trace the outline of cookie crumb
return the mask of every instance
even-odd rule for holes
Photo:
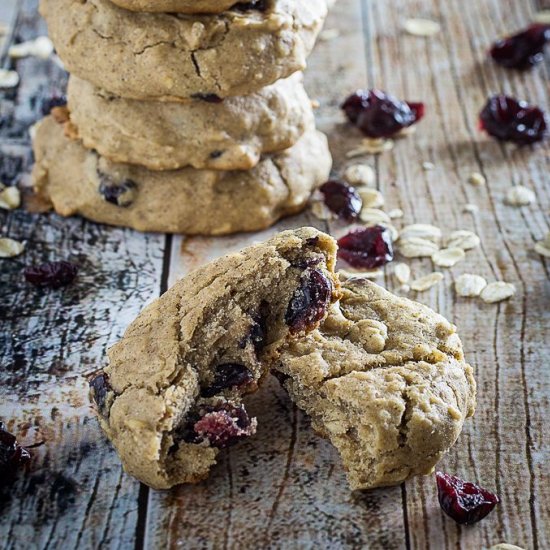
[[[479,207],[476,205],[472,203],[468,203],[464,205],[463,210],[464,212],[474,214],[478,212],[479,212]]]
[[[433,171],[435,168],[435,164],[427,161],[422,163],[422,169],[425,171]]]

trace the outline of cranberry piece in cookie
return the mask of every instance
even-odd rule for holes
[[[320,270],[314,269],[305,271],[300,287],[296,290],[288,307],[285,318],[287,324],[290,328],[291,333],[299,333],[307,330],[323,319],[332,300],[332,295],[333,287],[331,282]]]
[[[438,491],[438,496],[441,507],[446,514],[459,524],[473,524],[485,518],[494,508],[500,501],[497,495],[475,484],[464,481],[458,477],[440,472],[436,472],[436,479]]]
[[[27,449],[18,444],[16,437],[12,433],[8,432],[4,423],[0,421],[0,470],[7,473],[12,473],[30,461],[31,455]]]

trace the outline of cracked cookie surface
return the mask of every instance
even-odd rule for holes
[[[430,473],[435,465],[458,438],[465,419],[473,415],[475,403],[475,384],[472,367],[465,362],[461,343],[454,326],[441,316],[421,304],[394,295],[366,279],[357,278],[343,282],[340,306],[334,306],[322,326],[303,339],[289,343],[282,351],[275,373],[294,401],[311,417],[313,428],[322,436],[328,438],[340,453],[352,489],[365,489],[398,484],[414,475]]]
[[[297,73],[249,96],[228,98],[217,104],[198,99],[187,103],[138,101],[113,96],[76,77],[71,77],[68,89],[68,102],[73,122],[84,145],[115,162],[138,164],[153,170],[171,170],[189,166],[199,169],[234,170],[249,170],[258,163],[262,154],[280,151],[293,146],[308,128],[313,127],[314,119],[311,103],[304,89],[301,74]]]
[[[161,489],[184,483],[199,481],[207,476],[221,450],[255,433],[256,421],[248,415],[243,397],[257,389],[273,356],[286,340],[300,337],[317,327],[331,305],[339,297],[339,284],[334,273],[336,245],[332,238],[311,227],[280,233],[268,241],[221,258],[197,270],[178,282],[159,299],[144,309],[127,330],[122,340],[108,350],[109,366],[90,381],[92,397],[96,404],[101,425],[118,452],[127,472],[154,488]]]
[[[197,14],[204,13],[217,14],[227,10],[238,3],[234,0],[111,0],[116,4],[121,7],[129,10],[141,12],[153,12],[176,13]],[[252,5],[251,9],[255,9]],[[254,2],[249,3],[254,5]]]
[[[178,14],[136,13],[119,8],[107,0],[41,0],[40,9],[48,24],[49,34],[68,71],[100,88],[122,97],[163,100],[183,100],[193,98],[221,98],[237,95],[247,95],[305,68],[306,61],[328,11],[325,0],[266,0],[266,10],[229,11],[219,15],[190,16]],[[90,63],[92,53],[95,61]]]
[[[303,209],[313,189],[328,179],[332,162],[325,135],[311,129],[291,148],[279,154],[264,157],[251,171],[218,171],[187,168],[171,171],[152,171],[136,165],[114,163],[83,147],[80,142],[65,136],[66,125],[59,124],[50,116],[38,124],[33,146],[36,160],[33,172],[34,191],[51,201],[56,212],[64,216],[79,215],[101,223],[130,227],[142,231],[155,231],[173,233],[218,235],[266,228],[282,217],[295,213]]]

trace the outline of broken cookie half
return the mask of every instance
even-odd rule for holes
[[[301,339],[288,342],[282,351],[274,372],[297,405],[311,417],[313,428],[321,435],[329,439],[340,454],[352,489],[367,489],[398,484],[415,475],[428,474],[459,437],[464,421],[474,413],[476,390],[472,367],[465,362],[461,343],[452,324],[425,306],[394,295],[366,279],[356,278],[343,282],[341,303],[334,305],[321,327]]]
[[[290,340],[303,337],[324,319],[331,304],[339,299],[339,285],[334,272],[336,245],[332,238],[312,228],[282,232],[268,241],[212,262],[187,276],[143,311],[127,330],[122,340],[109,350],[109,366],[90,381],[92,397],[96,404],[101,425],[117,450],[127,472],[153,488],[162,489],[183,483],[198,482],[207,476],[220,451],[255,433],[257,421],[248,415],[242,398],[256,390],[281,346]]]

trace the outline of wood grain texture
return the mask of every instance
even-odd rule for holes
[[[401,208],[405,217],[395,225],[430,221],[444,230],[469,229],[480,235],[483,245],[446,273],[442,285],[414,296],[456,322],[479,385],[478,411],[440,467],[497,490],[503,501],[494,513],[475,527],[458,527],[439,511],[433,477],[417,478],[400,487],[364,493],[350,493],[335,449],[311,432],[308,419],[293,406],[274,380],[248,404],[259,420],[258,436],[224,453],[208,482],[167,492],[150,491],[123,474],[115,454],[102,437],[87,404],[85,375],[102,364],[106,347],[117,339],[142,306],[186,273],[212,259],[264,239],[278,230],[310,224],[340,236],[349,226],[318,221],[309,214],[291,218],[262,233],[214,239],[145,235],[57,217],[0,212],[2,234],[29,241],[23,257],[0,261],[0,413],[25,443],[41,442],[31,467],[1,499],[0,548],[265,548],[480,549],[505,541],[530,549],[550,548],[550,515],[549,448],[550,378],[547,372],[550,325],[550,263],[533,252],[533,244],[550,230],[549,144],[520,150],[491,141],[477,130],[477,114],[489,94],[503,91],[549,108],[549,64],[526,74],[504,71],[486,60],[486,50],[495,37],[523,27],[537,10],[549,6],[547,0],[391,0],[338,0],[325,28],[339,30],[338,37],[318,43],[305,79],[310,95],[321,103],[316,116],[321,129],[328,133],[338,175],[351,162],[344,157],[362,137],[345,123],[338,107],[344,96],[359,87],[377,86],[406,99],[426,101],[428,114],[414,135],[398,142],[392,153],[361,159],[376,168],[377,186],[386,198],[386,209]],[[0,93],[0,179],[13,184],[31,163],[27,126],[40,117],[43,99],[61,92],[66,78],[54,63],[29,59],[16,63],[23,82],[16,93]],[[75,259],[83,265],[77,284],[62,291],[38,291],[22,282],[19,271],[25,264],[61,257]],[[509,301],[496,306],[456,297],[451,286],[458,275],[468,272],[514,283],[519,293]],[[441,21],[444,32],[430,39],[407,36],[400,29],[405,18],[423,16]],[[24,1],[14,36],[22,40],[44,32],[32,0]],[[537,203],[515,209],[503,203],[507,188],[520,182],[536,191]],[[432,272],[431,261],[410,261],[415,277]],[[474,170],[485,174],[488,184],[475,188],[466,181]],[[391,265],[378,283],[396,291]],[[466,202],[479,206],[477,215],[462,212]],[[434,171],[422,170],[424,160],[435,163]]]

